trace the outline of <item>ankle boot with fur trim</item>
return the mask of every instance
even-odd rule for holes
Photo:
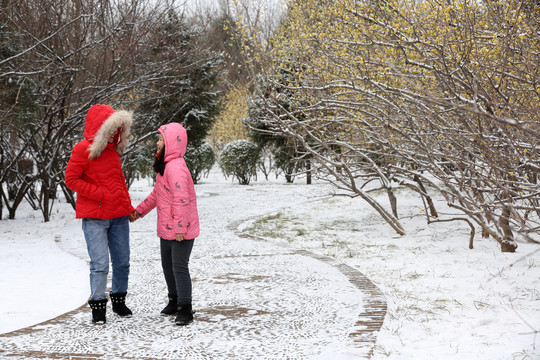
[[[112,304],[113,311],[117,314],[122,317],[130,317],[132,316],[132,312],[125,304],[125,300],[127,293],[126,291],[126,293],[116,294],[109,294]]]
[[[95,324],[105,324],[106,322],[106,311],[107,299],[104,299],[100,300],[89,300],[88,303],[92,310],[92,322]]]

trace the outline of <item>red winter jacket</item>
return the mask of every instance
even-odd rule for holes
[[[87,218],[110,219],[129,215],[134,210],[132,206],[121,165],[120,156],[127,146],[132,120],[131,113],[124,111],[114,111],[109,105],[93,105],[86,115],[84,135],[85,139],[74,146],[71,157],[66,168],[65,181],[67,187],[77,192],[76,211],[76,218]],[[108,143],[108,139],[114,135],[114,143]]]

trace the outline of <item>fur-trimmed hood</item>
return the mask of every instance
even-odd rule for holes
[[[84,136],[91,144],[88,149],[89,153],[89,159],[94,159],[100,156],[103,152],[105,148],[109,145],[108,140],[111,136],[115,135],[113,145],[120,156],[126,148],[129,142],[129,138],[132,122],[132,116],[130,112],[126,111],[116,111],[111,107],[107,105],[98,104],[91,107],[86,116],[85,125]]]

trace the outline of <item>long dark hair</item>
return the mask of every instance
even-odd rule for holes
[[[156,156],[153,167],[155,172],[160,174],[162,176],[164,175],[165,165],[164,157],[165,151],[165,146],[163,146],[163,147],[159,155],[160,156]]]

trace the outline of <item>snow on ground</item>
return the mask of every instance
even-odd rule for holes
[[[0,333],[8,332],[47,320],[79,307],[87,300],[89,292],[88,265],[84,258],[87,249],[73,249],[80,252],[81,257],[74,256],[61,249],[57,244],[61,241],[82,235],[81,222],[75,219],[72,207],[65,203],[57,204],[53,221],[44,224],[40,212],[34,211],[25,202],[14,220],[3,219],[0,224]]]
[[[288,242],[292,248],[300,248],[331,256],[361,271],[381,289],[388,301],[388,312],[374,352],[375,359],[540,359],[540,342],[532,332],[540,329],[540,256],[535,245],[521,243],[515,254],[501,253],[493,240],[475,238],[475,249],[468,250],[468,229],[461,223],[427,224],[422,217],[421,202],[404,191],[398,194],[398,203],[401,220],[408,235],[398,237],[372,209],[359,199],[326,196],[333,192],[328,185],[320,184],[305,187],[300,179],[293,185],[287,185],[281,180],[267,182],[260,179],[245,188],[222,178],[217,171],[195,187],[204,207],[211,207],[213,194],[228,193],[231,209],[235,206],[235,196],[252,196],[255,201],[242,214],[259,217],[242,225],[244,231],[278,242]],[[17,214],[17,220],[0,220],[0,334],[47,320],[84,304],[89,294],[87,256],[79,220],[75,220],[72,208],[60,198],[50,223],[43,223],[40,214],[24,208]],[[135,205],[151,190],[147,180],[141,180],[132,187],[132,197]],[[133,237],[137,239],[138,233],[151,233],[155,224],[146,218],[132,228]],[[292,198],[304,198],[303,205],[288,208]],[[216,226],[202,230],[201,237],[217,237],[207,231],[218,231]],[[205,218],[204,208],[200,209],[202,222],[210,223],[214,220]],[[437,209],[444,209],[443,203],[436,203]]]
[[[296,250],[271,243],[239,237],[230,225],[242,219],[263,215],[270,211],[277,211],[286,204],[302,203],[312,198],[319,187],[307,188],[301,185],[268,184],[262,183],[247,187],[219,179],[196,185],[202,230],[195,244],[191,260],[196,321],[188,327],[175,327],[172,319],[159,316],[159,312],[166,302],[166,291],[159,259],[159,242],[155,233],[155,212],[133,224],[131,228],[131,274],[127,301],[134,313],[132,318],[122,319],[108,311],[107,325],[95,326],[90,323],[90,312],[86,306],[66,316],[13,333],[0,336],[0,355],[14,359],[100,358],[105,359],[141,358],[168,359],[184,358],[189,359],[275,358],[308,359],[327,353],[339,354],[339,359],[362,358],[373,345],[368,342],[362,347],[356,345],[349,336],[363,310],[363,293],[337,267]],[[81,231],[77,230],[71,238],[56,242],[60,247],[71,251],[84,247]],[[132,199],[136,205],[151,189],[143,183],[136,183],[131,190]],[[87,281],[87,274],[78,281]]]
[[[540,337],[532,333],[540,330],[540,254],[538,245],[520,243],[516,253],[501,253],[495,240],[476,237],[473,250],[468,249],[469,228],[461,222],[426,224],[421,201],[405,190],[397,190],[397,197],[401,221],[406,230],[406,236],[398,236],[364,201],[337,196],[277,212],[258,220],[244,224],[243,231],[267,238],[288,242],[291,246],[334,257],[362,272],[382,290],[388,301],[388,310],[372,359],[540,359]],[[436,204],[437,210],[449,211],[440,200]],[[382,192],[376,196],[382,203],[387,196]]]

